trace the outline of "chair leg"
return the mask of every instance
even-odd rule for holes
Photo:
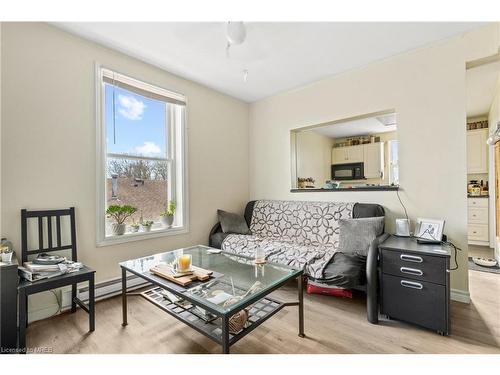
[[[28,305],[29,300],[29,296],[26,294],[24,298],[25,300],[25,312],[26,310],[25,319],[25,327],[28,327],[29,322],[28,319],[28,309],[29,303]]]
[[[77,284],[75,283],[76,284],[72,284],[71,297],[71,313],[77,312],[76,311],[77,305],[75,301],[75,299],[77,296]]]
[[[89,331],[92,331],[91,332],[95,330],[95,291],[94,278],[94,274],[92,274],[90,279],[89,280],[89,300],[88,304],[89,310]]]

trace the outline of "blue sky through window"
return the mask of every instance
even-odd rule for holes
[[[123,153],[140,156],[161,157],[166,157],[166,127],[167,123],[166,108],[166,103],[154,100],[105,83],[105,113],[107,153]],[[113,92],[115,96],[115,129],[113,129]],[[115,144],[113,135],[115,135]]]

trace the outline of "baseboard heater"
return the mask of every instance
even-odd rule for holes
[[[117,278],[95,284],[95,295],[96,301],[99,301],[116,296],[121,294],[122,290],[121,283],[121,278]],[[128,292],[149,286],[151,284],[138,277],[134,275],[129,275],[127,278],[127,290]],[[88,302],[88,294],[89,289],[88,286],[82,286],[82,287],[78,289],[78,295],[79,299],[85,302]],[[69,290],[65,292],[69,295],[66,301],[62,307],[64,310],[71,307],[71,291]]]

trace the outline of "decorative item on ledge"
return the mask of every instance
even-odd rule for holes
[[[171,228],[173,224],[174,220],[174,216],[176,208],[176,202],[174,201],[169,201],[168,205],[165,210],[165,211],[160,214],[160,220],[163,226],[169,228]]]
[[[298,187],[299,189],[310,188],[314,188],[314,185],[315,181],[312,177],[304,178],[299,177],[298,180]]]
[[[153,221],[148,220],[140,223],[141,231],[144,232],[150,232],[151,230],[151,228],[154,223]]]
[[[116,222],[111,224],[111,230],[113,235],[123,235],[126,230],[126,226],[125,221],[137,211],[135,207],[128,205],[111,205],[106,209],[106,214],[108,218],[113,218]]]
[[[488,128],[488,120],[480,120],[482,121],[467,122],[467,130],[475,130],[479,129]]]

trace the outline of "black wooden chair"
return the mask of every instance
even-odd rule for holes
[[[71,250],[71,260],[77,261],[76,230],[75,211],[74,206],[68,209],[56,210],[28,211],[25,209],[21,209],[21,249],[22,263],[27,262],[30,256],[43,253],[67,251]],[[71,313],[75,312],[77,305],[89,314],[89,331],[94,331],[95,327],[95,302],[94,279],[95,271],[85,266],[79,270],[74,272],[32,282],[22,279],[19,284],[18,288],[19,298],[19,347],[21,352],[26,352],[26,328],[28,324],[28,297],[29,295],[70,285],[72,286],[72,296]],[[28,219],[38,219],[38,249],[28,250]],[[62,245],[61,218],[69,216],[70,222],[70,243]],[[77,284],[81,282],[88,282],[88,305],[84,304],[77,296]],[[47,247],[44,247],[44,217],[46,220]],[[55,218],[56,226],[56,238],[54,244],[53,237],[53,218]]]

